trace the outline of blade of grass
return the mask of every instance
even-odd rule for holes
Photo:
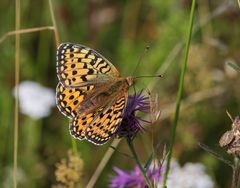
[[[152,162],[153,158],[153,153],[152,153],[147,160],[144,166],[144,169],[147,170],[148,170],[148,169],[150,166]]]
[[[20,66],[19,67],[20,61],[20,35],[18,34],[16,34],[15,48],[15,90],[16,94],[14,110],[14,140],[13,163],[13,187],[16,188],[17,188],[17,166],[18,148],[18,136],[19,118],[19,88]],[[15,29],[18,30],[20,29],[20,0],[16,0],[15,3],[15,25]]]
[[[109,147],[111,148],[116,152],[128,158],[132,159],[134,158],[130,155],[121,151],[116,148],[112,146]]]
[[[58,32],[55,18],[53,9],[52,2],[51,0],[48,0],[50,12],[51,14],[51,18],[54,29],[54,33],[56,45],[56,49],[59,45],[59,36]]]
[[[234,165],[233,162],[226,159],[218,153],[210,148],[206,145],[202,143],[197,144],[203,149],[212,155],[217,159],[221,161],[229,166],[234,169]]]
[[[45,26],[41,27],[37,27],[33,28],[22,29],[11,31],[10,31],[6,33],[0,37],[0,43],[4,41],[7,37],[19,34],[31,33],[36,32],[47,30],[54,30],[54,27],[52,26]]]
[[[109,160],[112,156],[114,152],[114,150],[110,147],[109,147],[104,156],[100,162],[91,178],[88,183],[86,187],[86,188],[90,188],[94,187],[95,184],[105,167]],[[112,145],[115,149],[118,146],[121,140],[120,139],[116,139],[112,142],[111,147]]]
[[[175,142],[176,133],[177,125],[179,117],[179,111],[181,103],[183,93],[184,81],[185,74],[187,66],[189,49],[190,45],[192,31],[194,14],[195,10],[195,5],[196,1],[194,0],[192,0],[191,12],[190,13],[189,26],[187,34],[187,40],[185,48],[184,58],[184,62],[181,69],[178,92],[176,102],[176,108],[174,118],[173,125],[171,133],[171,139],[170,143],[169,154],[167,158],[167,161],[166,170],[164,174],[163,185],[163,187],[166,187],[166,184],[168,175],[170,168],[171,159],[173,150],[173,146]]]

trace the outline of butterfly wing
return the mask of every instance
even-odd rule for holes
[[[73,118],[70,123],[70,134],[77,139],[81,139],[79,140],[85,139],[85,130],[87,127],[93,120],[95,116],[95,114],[91,113],[83,116],[79,115]]]
[[[124,94],[126,95],[123,95],[117,98],[113,105],[99,112],[85,130],[85,137],[91,142],[95,144],[99,145],[103,144],[109,140],[117,130],[117,129],[123,118],[123,115],[125,107],[127,103],[127,93]]]
[[[78,113],[78,109],[85,97],[87,92],[91,91],[94,87],[93,85],[86,86],[79,88],[68,88],[64,87],[61,83],[58,83],[56,90],[56,100],[57,106],[60,112],[61,112],[66,116],[70,118],[76,117]]]
[[[114,77],[118,77],[119,73],[115,67],[108,60],[102,56],[97,52],[90,48],[82,45],[69,43],[63,43],[58,47],[57,52],[57,73],[59,81],[66,87],[79,87],[91,84],[94,84],[98,82],[105,81]]]
[[[123,118],[123,113],[127,102],[127,92],[126,95],[117,98],[117,99],[113,105],[107,108],[98,110],[99,111],[94,114],[93,113],[83,116],[80,115],[75,117],[72,121],[70,127],[70,134],[76,138],[81,140],[86,138],[86,139],[95,144],[99,145],[103,144],[108,141],[111,137],[116,131]]]

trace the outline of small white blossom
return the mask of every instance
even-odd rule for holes
[[[170,188],[213,188],[214,186],[214,184],[211,178],[206,174],[204,165],[203,165],[200,163],[187,163],[182,167],[179,166],[178,163],[173,161],[175,165],[171,165],[171,169],[168,178],[167,183],[167,187]],[[163,185],[159,185],[160,188]]]
[[[3,188],[9,188],[13,187],[13,167],[9,166],[7,167],[6,167],[2,169],[1,170],[3,180],[2,180],[1,184]],[[26,174],[22,168],[18,166],[17,170],[16,171],[16,179],[19,186],[20,188],[21,186],[19,185],[23,185],[26,184],[27,180],[27,178]]]
[[[19,84],[19,101],[20,109],[22,113],[36,119],[42,118],[48,116],[50,113],[51,107],[55,106],[55,93],[52,89],[44,87],[37,83],[32,81],[24,81]],[[15,97],[16,97],[15,91],[14,93]]]

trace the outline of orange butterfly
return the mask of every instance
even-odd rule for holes
[[[127,102],[129,87],[133,85],[135,81],[136,77],[121,77],[118,71],[108,60],[92,49],[79,44],[63,43],[57,48],[57,74],[59,81],[56,91],[56,95],[57,105],[60,111],[69,118],[71,119],[70,124],[70,134],[78,139],[86,139],[95,144],[104,144],[114,135],[122,121],[123,115]]]

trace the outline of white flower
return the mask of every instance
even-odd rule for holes
[[[50,113],[51,107],[55,106],[55,93],[52,89],[44,87],[37,83],[32,81],[24,81],[19,84],[19,103],[21,112],[35,119],[37,119],[48,116]],[[16,97],[15,91],[14,93],[15,97]]]
[[[1,168],[2,177],[3,175],[2,179],[3,179],[1,183],[2,187],[5,188],[9,188],[13,187],[13,168],[9,166],[7,167],[6,167],[2,169]],[[18,166],[17,170],[16,171],[16,179],[19,186],[20,188],[21,186],[19,185],[23,185],[26,184],[27,180],[27,178],[26,174],[22,168]]]
[[[172,162],[170,171],[167,182],[167,187],[170,188],[213,188],[214,184],[211,178],[206,174],[205,170],[205,166],[200,163],[187,163],[182,167],[181,168],[177,162],[173,160]],[[163,186],[161,182],[158,186],[159,188]]]

